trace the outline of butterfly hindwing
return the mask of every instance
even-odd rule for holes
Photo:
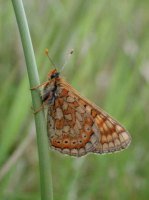
[[[90,152],[99,153],[107,153],[111,152],[118,151],[127,147],[131,140],[129,134],[119,123],[114,120],[106,113],[98,107],[90,102],[86,99],[80,96],[81,95],[66,82],[61,78],[57,87],[56,96],[55,100],[53,104],[49,106],[47,118],[48,118],[48,134],[50,142],[51,147],[65,154],[79,157],[84,155]]]

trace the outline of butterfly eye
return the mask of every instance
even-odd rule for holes
[[[50,78],[53,79],[54,78],[58,78],[59,77],[59,73],[57,72],[53,74],[52,74]]]

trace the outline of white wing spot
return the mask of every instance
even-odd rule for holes
[[[72,103],[74,102],[74,98],[70,96],[67,97],[67,102]]]
[[[65,119],[70,120],[72,120],[72,118],[71,114],[67,114],[69,115],[64,115],[65,117]]]
[[[81,106],[78,106],[76,109],[78,112],[82,114],[86,112],[85,111]]]
[[[63,110],[67,110],[68,106],[68,103],[64,102],[63,103],[62,108]]]
[[[59,120],[63,118],[63,113],[61,109],[59,108],[57,108],[56,111],[55,119],[59,119]]]
[[[86,108],[87,113],[90,114],[91,114],[91,107],[87,105]]]

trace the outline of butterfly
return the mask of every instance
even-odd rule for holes
[[[36,112],[40,111],[46,104],[48,108],[47,111],[47,129],[50,147],[60,152],[71,156],[80,157],[85,155],[89,153],[97,153],[101,154],[115,152],[127,148],[131,141],[131,137],[125,128],[104,111],[100,108],[85,98],[81,96],[77,90],[76,90],[61,77],[59,72],[55,68],[49,72],[48,77],[48,81],[32,89],[36,89],[42,85],[43,89],[42,100],[43,104]]]

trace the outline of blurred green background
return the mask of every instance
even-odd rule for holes
[[[101,156],[102,155],[89,155],[83,158],[73,158],[61,155],[53,150],[51,154],[53,183],[55,200],[98,200],[96,199],[109,200],[129,199],[137,200],[149,198],[149,157],[148,153],[149,147],[149,108],[148,104],[149,94],[148,90],[149,78],[149,1],[145,0],[140,1],[136,0],[129,1],[115,0],[111,1],[107,0],[77,0],[73,1],[65,0],[62,1],[58,0],[33,1],[27,0],[24,3],[39,71],[41,82],[47,80],[47,72],[53,68],[44,54],[44,49],[49,48],[50,55],[56,64],[60,69],[64,62],[70,49],[74,48],[74,53],[71,57],[62,74],[68,82],[82,94],[94,102],[105,110],[124,125],[129,131],[132,137],[132,143],[128,149],[119,153]],[[1,38],[0,53],[0,168],[0,199],[5,200],[27,200],[40,199],[39,173],[38,162],[37,148],[33,115],[31,108],[31,100],[30,91],[23,52],[17,25],[11,1],[7,1],[1,0],[0,13],[0,34]]]

